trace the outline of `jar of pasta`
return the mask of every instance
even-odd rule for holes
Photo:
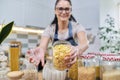
[[[96,72],[95,65],[96,62],[94,58],[96,56],[92,55],[82,55],[81,57],[80,55],[79,64],[80,62],[78,69],[78,80],[95,80],[96,78],[96,74],[95,76]]]
[[[65,41],[56,41],[53,45],[53,64],[55,68],[55,69],[59,70],[63,70],[67,69],[67,66],[65,64],[65,60],[64,60],[66,56],[69,56],[70,54],[70,43]]]
[[[102,60],[101,71],[101,80],[119,80],[120,78],[120,69],[118,69],[116,65],[118,65],[116,63],[120,61],[120,57],[118,56],[102,56]]]
[[[94,60],[95,58],[96,64],[95,63],[96,74],[96,80],[100,80],[100,63],[101,59],[100,54],[99,52],[92,52],[87,54],[95,55]]]

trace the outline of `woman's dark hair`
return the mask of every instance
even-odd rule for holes
[[[51,26],[53,24],[57,24],[58,20],[56,14],[54,18],[55,19],[51,22]],[[75,18],[74,18],[72,14],[69,19],[71,21],[77,22]],[[56,0],[55,5],[55,9],[56,7],[56,6],[60,0]],[[71,0],[66,0],[64,1],[68,1],[72,7],[72,5]]]

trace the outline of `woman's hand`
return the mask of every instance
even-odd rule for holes
[[[40,62],[41,60],[42,64],[43,67],[44,63],[44,50],[42,48],[38,47],[36,47],[36,48],[28,50],[27,52],[28,58],[30,62],[35,64],[37,67]]]
[[[78,48],[74,46],[71,46],[71,48],[70,55],[66,56],[65,59],[66,65],[69,69],[77,60]]]

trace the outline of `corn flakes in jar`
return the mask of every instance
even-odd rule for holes
[[[70,43],[66,41],[56,41],[53,45],[53,64],[55,68],[55,69],[59,70],[63,70],[67,69],[67,66],[65,64],[65,60],[64,60],[66,56],[69,56],[70,54]]]

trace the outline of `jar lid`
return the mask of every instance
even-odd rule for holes
[[[116,56],[116,54],[112,53],[99,53],[100,56]]]
[[[106,61],[120,61],[120,56],[102,56],[103,60]]]
[[[59,40],[60,41],[56,41],[53,45],[54,46],[62,44],[67,45],[71,45],[71,43],[67,41]]]
[[[87,53],[90,54],[95,55],[99,55],[101,53],[97,52],[89,52],[91,53]]]
[[[4,55],[4,51],[0,51],[0,55]]]
[[[52,56],[47,56],[46,59],[48,60],[52,60]]]
[[[12,72],[8,72],[7,75],[10,79],[20,79],[24,74],[24,72],[20,71],[10,71]]]
[[[86,55],[82,55],[79,57],[86,59],[90,59],[95,57],[95,55],[92,55],[88,54]]]

